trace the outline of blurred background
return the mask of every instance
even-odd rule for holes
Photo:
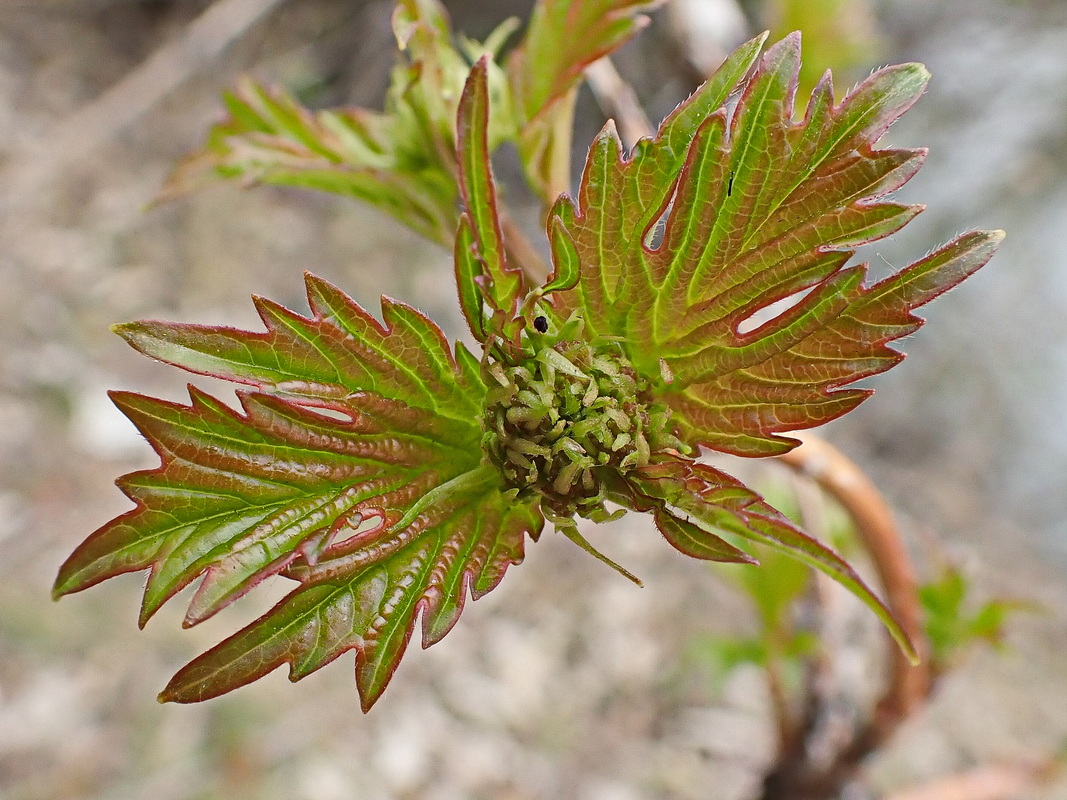
[[[182,631],[180,602],[163,609],[143,633],[135,627],[142,576],[126,576],[54,605],[48,592],[59,563],[89,532],[129,506],[111,482],[121,473],[154,465],[152,454],[104,395],[109,387],[183,398],[184,377],[133,353],[107,330],[112,322],[147,317],[258,327],[248,296],[256,292],[303,309],[300,272],[313,269],[374,310],[381,292],[405,300],[461,335],[448,255],[375,211],[343,199],[283,190],[221,187],[148,210],[170,166],[195,147],[220,112],[219,94],[243,73],[286,86],[310,105],[379,105],[395,55],[385,0],[0,0],[0,800],[470,799],[750,798],[774,752],[761,674],[745,666],[713,679],[693,654],[695,641],[751,626],[751,613],[714,572],[671,551],[644,521],[633,517],[589,536],[646,580],[642,591],[548,533],[496,592],[467,608],[462,623],[438,647],[410,654],[370,716],[360,714],[349,657],[294,686],[282,672],[201,707],[159,706],[153,698],[176,668],[272,603],[281,587],[257,593],[192,631]],[[903,344],[911,358],[874,382],[876,397],[823,433],[867,469],[894,505],[922,570],[947,557],[962,567],[979,596],[1025,598],[1043,610],[1014,618],[1003,650],[980,649],[943,681],[929,709],[906,725],[869,766],[875,790],[892,791],[974,766],[1053,754],[1067,739],[1067,235],[1067,3],[1060,0],[674,0],[614,60],[655,121],[669,111],[731,47],[760,30],[805,28],[805,60],[816,72],[833,65],[839,91],[881,64],[918,59],[935,75],[925,99],[889,133],[893,144],[931,147],[928,164],[899,196],[930,208],[892,241],[869,248],[875,271],[902,266],[965,229],[1005,228],[1010,237],[989,267],[926,310],[929,326]],[[505,17],[528,14],[530,1],[446,0],[456,29],[481,38]],[[589,143],[605,116],[583,89],[575,144]],[[1031,799],[1067,798],[1061,778],[1024,794]]]

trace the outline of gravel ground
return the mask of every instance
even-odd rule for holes
[[[59,125],[184,30],[208,2],[6,1],[0,5],[0,188],[0,234],[0,800],[453,798],[617,800],[749,797],[774,749],[766,694],[759,673],[742,667],[715,684],[690,656],[701,635],[746,630],[753,622],[747,609],[714,573],[675,554],[638,518],[589,534],[646,579],[641,591],[549,533],[495,593],[467,608],[462,623],[438,647],[408,654],[388,692],[368,717],[360,713],[349,668],[339,663],[294,686],[281,673],[200,707],[159,706],[152,698],[176,668],[276,599],[277,589],[261,591],[192,631],[181,631],[179,605],[164,609],[143,633],[135,627],[141,576],[127,576],[55,605],[47,594],[58,564],[89,531],[127,507],[111,483],[118,474],[154,463],[139,438],[103,395],[112,386],[181,398],[183,378],[132,353],[107,328],[116,321],[149,316],[254,327],[253,291],[301,308],[300,270],[313,269],[373,309],[380,292],[412,302],[457,335],[461,324],[445,254],[360,205],[284,191],[220,188],[146,212],[170,165],[196,144],[218,110],[218,93],[245,70],[298,88],[316,103],[377,102],[389,67],[388,4],[309,0],[284,4],[157,104],[77,158],[44,150]],[[987,762],[1052,752],[1067,739],[1067,543],[1065,535],[1067,440],[1058,415],[1065,406],[1067,245],[1061,231],[1067,205],[1067,7],[1057,2],[881,2],[889,60],[922,59],[936,75],[928,97],[893,132],[894,141],[932,146],[930,162],[904,196],[932,206],[896,244],[879,246],[871,258],[898,264],[968,227],[1005,227],[1010,239],[991,267],[931,308],[929,328],[907,344],[912,360],[876,382],[878,396],[828,433],[885,487],[917,547],[934,537],[973,575],[979,594],[1005,593],[1037,600],[1047,611],[1017,620],[1004,653],[982,652],[944,680],[933,703],[869,767],[875,786],[895,788]],[[657,113],[678,100],[681,85],[639,76],[643,51],[633,48],[618,59]],[[505,12],[487,0],[456,9],[461,27],[480,36]],[[1067,781],[1034,792],[1033,800],[1067,799]],[[590,108],[577,137],[586,140],[601,122]]]

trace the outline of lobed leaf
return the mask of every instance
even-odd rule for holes
[[[450,247],[458,220],[457,207],[455,120],[460,95],[471,61],[500,47],[512,27],[506,22],[483,44],[464,42],[465,54],[453,48],[447,14],[438,0],[400,0],[393,14],[393,31],[408,60],[394,68],[383,114],[360,108],[336,108],[313,113],[282,89],[267,89],[247,79],[224,98],[230,116],[211,129],[204,147],[184,160],[170,176],[161,196],[164,200],[222,179],[320,190],[369,202],[429,239]],[[500,112],[495,115],[488,136],[493,146],[515,135],[509,92],[503,71],[490,61],[488,70],[491,95]]]
[[[93,533],[62,566],[55,588],[56,595],[79,591],[115,575],[149,569],[140,619],[142,625],[172,596],[198,579],[184,623],[196,625],[271,576],[281,574],[301,584],[278,607],[180,672],[163,697],[186,702],[224,693],[288,661],[298,679],[350,649],[359,650],[357,683],[365,709],[375,702],[396,667],[421,611],[424,647],[441,639],[459,617],[468,590],[475,598],[494,588],[509,564],[522,560],[525,535],[538,536],[543,521],[534,502],[505,497],[496,468],[482,464],[480,415],[485,393],[476,359],[459,346],[454,357],[437,327],[412,308],[383,298],[384,326],[330,284],[308,275],[309,318],[264,300],[256,301],[267,330],[259,334],[209,326],[138,322],[117,329],[137,350],[188,370],[251,385],[253,390],[238,393],[240,412],[190,386],[189,406],[121,392],[112,396],[162,458],[158,469],[126,475],[118,484],[137,507]]]
[[[139,507],[98,530],[65,562],[56,585],[58,595],[78,591],[117,574],[151,568],[141,613],[142,626],[168,598],[202,575],[204,580],[190,603],[187,625],[203,620],[265,578],[284,569],[301,556],[301,548],[317,536],[324,547],[360,504],[397,492],[427,490],[449,470],[448,453],[432,439],[433,429],[407,431],[399,408],[367,395],[349,405],[350,420],[334,420],[265,394],[240,394],[243,415],[192,387],[190,407],[132,394],[114,393],[115,402],[159,453],[163,464],[157,469],[125,476],[118,484]]]
[[[441,434],[465,443],[476,428],[484,390],[475,359],[460,345],[454,358],[440,329],[417,310],[387,298],[382,298],[383,325],[333,285],[309,274],[305,278],[312,316],[308,319],[264,298],[253,298],[267,331],[254,333],[220,327],[178,323],[142,321],[115,326],[115,330],[141,353],[192,372],[250,385],[304,404],[348,411],[344,404],[364,391],[426,412],[426,418],[435,417]]]
[[[1001,232],[971,232],[874,286],[865,285],[866,265],[848,266],[857,246],[895,233],[922,209],[883,200],[918,170],[925,151],[874,148],[877,139],[922,93],[929,75],[920,64],[880,69],[835,105],[829,75],[817,86],[803,119],[794,119],[793,100],[800,60],[799,37],[791,36],[767,50],[730,114],[723,103],[740,83],[761,42],[752,41],[728,59],[712,79],[666,120],[653,140],[642,140],[626,158],[610,123],[591,147],[576,202],[562,197],[553,212],[563,221],[580,259],[580,279],[574,289],[554,295],[561,313],[579,310],[593,333],[623,337],[636,368],[656,385],[656,395],[671,407],[688,441],[743,456],[774,455],[797,444],[780,433],[820,425],[856,407],[870,391],[841,387],[894,366],[903,356],[887,344],[918,329],[922,321],[911,313],[986,263],[1003,237]]]
[[[730,476],[705,464],[674,459],[645,467],[633,482],[636,490],[649,499],[661,502],[660,513],[688,515],[687,527],[693,534],[693,540],[699,542],[699,531],[712,542],[723,541],[723,536],[754,542],[784,553],[826,574],[850,590],[878,616],[910,659],[917,660],[918,656],[913,644],[889,610],[864,582],[849,564],[820,542],[797,529],[790,520],[765,502],[760,496]],[[711,560],[723,561],[744,559],[715,557]],[[689,552],[697,557],[708,558],[695,552]],[[751,564],[755,560],[745,556]]]
[[[460,304],[475,336],[488,347],[482,363],[409,305],[382,298],[382,323],[330,284],[307,275],[310,316],[255,297],[265,329],[257,333],[212,326],[140,321],[115,328],[136,350],[184,369],[246,385],[236,410],[190,386],[189,406],[122,392],[112,396],[161,457],[160,467],[119,479],[136,508],[93,533],[62,566],[54,592],[68,594],[119,574],[148,569],[141,625],[172,596],[198,580],[184,623],[196,625],[274,574],[298,584],[275,608],[179,671],[160,698],[186,703],[218,696],[288,663],[295,681],[350,650],[356,651],[356,679],[365,711],[380,697],[422,616],[422,646],[438,642],[457,621],[466,598],[490,592],[540,532],[546,515],[589,552],[571,517],[610,518],[603,499],[652,514],[659,532],[682,553],[710,561],[756,563],[739,545],[749,541],[829,574],[874,610],[911,658],[916,652],[888,610],[849,565],[733,478],[680,454],[696,444],[744,455],[779,454],[796,443],[780,434],[820,424],[852,409],[870,392],[845,386],[894,366],[904,356],[887,345],[922,325],[912,312],[986,263],[1004,234],[968,233],[878,283],[866,284],[866,265],[849,266],[856,247],[896,232],[921,209],[884,200],[918,170],[924,151],[874,148],[878,138],[919,96],[929,76],[916,64],[881,69],[835,105],[829,75],[817,86],[802,120],[793,118],[800,41],[792,36],[769,49],[753,72],[763,36],[744,45],[648,138],[625,155],[610,123],[592,145],[575,201],[562,196],[546,218],[555,273],[519,305],[523,276],[508,263],[489,155],[515,119],[501,74],[487,55],[509,34],[505,24],[486,45],[465,44],[472,71],[450,45],[447,19],[437,0],[402,0],[393,27],[412,64],[397,71],[386,115],[329,111],[314,117],[290,98],[249,85],[229,101],[231,115],[177,181],[211,174],[330,188],[370,199],[442,241],[453,234]],[[509,63],[521,121],[520,156],[542,190],[558,180],[575,87],[586,64],[625,41],[642,24],[635,12],[655,2],[540,0],[527,41]],[[968,622],[971,637],[998,635],[1004,610],[992,605]],[[803,584],[791,579],[783,592],[753,593],[768,618]],[[950,585],[945,603],[954,626],[959,604]],[[487,378],[500,384],[489,407]],[[566,28],[566,41],[545,38]]]
[[[260,619],[190,663],[175,675],[160,697],[163,701],[194,702],[212,698],[252,681],[288,662],[291,679],[298,680],[351,649],[357,651],[356,680],[365,712],[381,694],[400,661],[420,612],[423,617],[423,647],[439,642],[459,617],[468,588],[475,600],[496,586],[509,565],[522,561],[525,534],[539,535],[541,519],[529,503],[516,503],[500,492],[495,469],[479,466],[442,485],[413,505],[401,519],[387,528],[360,535],[360,548],[304,566],[299,573],[303,584]]]
[[[649,11],[662,4],[661,0],[539,0],[534,7],[523,45],[512,54],[509,70],[517,99],[525,119],[530,120],[564,96],[580,82],[585,67],[622,46],[648,24],[648,19],[640,12]]]

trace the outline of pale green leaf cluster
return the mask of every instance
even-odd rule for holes
[[[485,131],[489,153],[508,140],[516,143],[531,187],[548,203],[569,187],[573,98],[588,63],[622,45],[645,24],[639,12],[659,3],[610,0],[573,4],[568,0],[543,0],[537,6],[525,36],[504,64],[499,54],[514,38],[518,20],[506,20],[482,43],[453,34],[445,8],[436,0],[400,0],[392,17],[393,30],[402,58],[393,70],[383,112],[360,108],[336,108],[314,112],[302,106],[290,92],[245,79],[225,98],[228,118],[211,128],[204,147],[184,160],[172,174],[162,194],[163,200],[219,180],[291,186],[330,192],[369,203],[431,240],[451,248],[458,219],[458,159],[456,121],[459,100],[471,65],[486,55],[487,97],[492,110]]]

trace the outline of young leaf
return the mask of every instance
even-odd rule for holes
[[[1008,616],[1021,611],[1037,612],[1041,608],[1034,603],[1013,599],[995,598],[981,605],[973,603],[973,587],[963,573],[955,567],[945,566],[936,579],[920,587],[919,597],[924,613],[924,626],[931,647],[934,666],[945,670],[970,646],[981,640],[996,647],[1002,645]]]
[[[907,655],[914,660],[918,658],[915,648],[889,610],[847,563],[822,543],[798,530],[789,519],[770,506],[757,494],[730,476],[705,464],[679,459],[669,459],[640,470],[629,482],[646,501],[658,502],[657,523],[662,512],[676,518],[681,514],[689,515],[688,528],[712,541],[722,541],[721,535],[738,538],[770,547],[823,572],[850,590],[878,616]],[[716,561],[743,560],[719,557]],[[755,559],[740,553],[751,563]]]
[[[322,190],[371,203],[429,239],[451,247],[457,223],[455,119],[460,93],[468,72],[468,60],[453,48],[447,15],[437,0],[402,0],[395,9],[392,28],[409,61],[394,68],[383,114],[359,108],[339,108],[312,113],[282,89],[268,90],[247,79],[225,98],[230,117],[211,128],[204,148],[185,159],[171,175],[162,193],[163,200],[216,181],[228,179]],[[491,147],[515,135],[509,91],[503,71],[490,61],[487,69],[491,95],[498,110],[488,134]],[[467,47],[474,59],[500,45],[509,28],[505,23],[484,46],[469,42]]]
[[[495,326],[499,328],[514,317],[523,282],[522,272],[508,265],[498,209],[495,184],[492,175],[488,134],[490,114],[488,80],[488,57],[483,57],[470,71],[459,105],[457,123],[457,139],[460,185],[463,208],[456,248],[457,280],[463,309],[474,334],[484,343],[487,333],[482,306],[483,299],[496,317]]]
[[[750,41],[626,159],[610,125],[591,149],[576,203],[562,197],[547,218],[555,273],[519,305],[520,275],[507,264],[489,157],[493,144],[494,71],[485,57],[469,72],[458,106],[457,150],[439,121],[457,70],[405,86],[394,108],[416,122],[389,131],[396,154],[408,147],[457,173],[463,205],[454,243],[461,306],[477,338],[488,345],[481,361],[458,344],[452,352],[439,329],[413,308],[382,298],[382,325],[334,287],[308,276],[309,317],[257,298],[265,332],[144,321],[115,328],[141,352],[184,369],[245,384],[239,412],[193,388],[188,406],[127,394],[114,397],[161,456],[160,468],[127,476],[119,483],[137,507],[93,534],[62,567],[55,591],[64,595],[121,573],[149,569],[141,624],[177,591],[199,579],[185,622],[200,622],[272,574],[299,582],[278,606],[180,671],[161,697],[184,702],[216,696],[288,663],[296,680],[351,649],[357,651],[357,683],[365,710],[380,696],[422,614],[424,647],[440,640],[457,620],[468,590],[475,598],[492,589],[548,519],[600,558],[574,527],[574,516],[611,520],[608,501],[651,514],[664,537],[681,552],[710,561],[754,562],[737,544],[755,542],[821,570],[849,588],[877,613],[910,656],[915,652],[888,611],[844,561],[735,480],[689,457],[699,444],[746,455],[775,455],[794,444],[779,434],[825,422],[857,405],[867,392],[841,388],[892,366],[903,356],[886,345],[922,324],[911,311],[957,283],[989,259],[1002,233],[970,233],[871,287],[864,284],[865,268],[846,266],[857,245],[894,233],[918,210],[880,200],[916,172],[923,152],[874,149],[877,139],[924,87],[927,73],[917,64],[881,70],[835,106],[828,77],[815,92],[804,120],[792,119],[799,44],[792,37],[773,47],[747,80],[763,39]],[[394,18],[398,39],[426,69],[444,64],[446,21],[434,0],[408,0]],[[579,5],[543,0],[539,13],[570,13],[599,32],[558,62],[571,64],[630,31],[632,3]],[[232,107],[249,140],[280,131],[327,161],[331,154],[296,105],[268,104],[271,120],[248,104]],[[1000,628],[996,608],[971,625],[972,636]],[[544,95],[556,107],[573,87],[566,76]],[[582,14],[594,7],[610,12],[603,31]],[[730,114],[726,102],[742,83],[745,90]],[[417,99],[434,85],[442,97]]]
[[[296,681],[351,649],[357,650],[356,680],[364,711],[369,710],[386,686],[403,653],[420,612],[423,617],[423,647],[439,642],[459,617],[467,590],[476,600],[498,584],[508,566],[523,560],[523,538],[539,534],[541,520],[529,503],[516,503],[499,491],[496,470],[482,465],[436,488],[409,507],[403,517],[385,529],[357,535],[359,548],[338,548],[338,553],[291,571],[302,584],[264,616],[177,672],[160,697],[163,701],[194,702],[217,696],[259,678],[286,662],[291,665],[290,678]]]
[[[567,189],[570,181],[569,163],[574,97],[586,66],[620,47],[647,25],[649,19],[639,12],[653,10],[662,0],[540,0],[535,5],[524,43],[511,54],[508,71],[520,121],[519,149],[530,183],[548,202]]]
[[[228,328],[164,322],[138,322],[115,326],[115,330],[141,353],[189,371],[244,384],[307,405],[346,411],[345,404],[367,392],[421,411],[450,426],[443,434],[465,443],[478,429],[478,418],[485,390],[472,355],[459,345],[454,359],[440,330],[417,310],[387,298],[382,298],[383,325],[332,285],[309,274],[305,278],[312,317],[308,319],[264,298],[253,298],[267,331],[253,334]]]
[[[554,294],[560,314],[579,311],[591,333],[620,337],[635,368],[655,386],[655,397],[670,406],[686,441],[741,455],[774,455],[797,445],[780,433],[817,426],[851,410],[870,394],[869,390],[840,388],[893,366],[904,357],[887,344],[916,330],[923,322],[910,312],[950,288],[988,261],[1002,238],[1002,232],[969,233],[873,286],[865,286],[866,266],[846,266],[858,245],[889,236],[922,209],[880,200],[913,176],[925,151],[874,148],[875,141],[920,95],[929,77],[922,65],[909,64],[878,70],[835,106],[829,75],[817,86],[803,119],[793,120],[793,98],[799,65],[799,37],[791,36],[768,49],[733,110],[714,110],[740,79],[755,41],[730,58],[712,80],[664,122],[654,140],[640,142],[626,159],[610,123],[591,147],[576,202],[562,197],[555,208],[578,252],[581,278],[573,289]],[[795,303],[774,317],[775,303]]]
[[[61,596],[122,573],[150,569],[141,616],[142,625],[166,600],[197,579],[202,580],[190,603],[185,624],[197,624],[272,575],[283,573],[301,584],[280,606],[182,671],[164,693],[164,699],[191,701],[228,691],[288,661],[297,679],[352,648],[359,651],[357,682],[365,709],[379,696],[399,660],[421,610],[424,647],[441,639],[459,616],[468,589],[476,598],[496,586],[508,565],[522,560],[524,536],[538,537],[543,520],[534,501],[505,497],[496,471],[482,463],[480,416],[485,393],[474,357],[458,346],[454,358],[438,328],[412,308],[383,299],[384,326],[329,284],[308,275],[309,319],[264,300],[256,300],[267,330],[257,334],[224,328],[166,323],[133,323],[117,329],[137,350],[188,370],[251,385],[255,391],[239,393],[243,414],[191,387],[190,406],[125,393],[113,397],[161,456],[160,468],[127,476],[119,484],[138,507],[95,532],[63,565],[54,590]]]
[[[455,227],[455,185],[448,167],[423,145],[418,116],[403,92],[393,92],[393,108],[384,115],[361,109],[328,110],[312,114],[282,89],[268,90],[246,79],[225,99],[230,117],[212,128],[204,148],[185,159],[170,176],[161,196],[164,200],[220,180],[235,179],[247,182],[315,189],[362,200],[376,206],[428,238],[449,244]]]
[[[439,154],[443,163],[452,165],[455,159],[457,106],[471,65],[483,57],[487,57],[488,92],[492,99],[495,112],[486,131],[490,149],[515,135],[510,93],[505,75],[493,59],[517,24],[515,20],[505,20],[482,44],[460,37],[460,53],[451,44],[452,35],[446,11],[438,0],[401,0],[394,11],[393,26],[399,47],[409,55],[410,67],[399,76],[394,76],[394,93],[401,85],[405,102],[416,112],[420,126],[430,139],[422,145]]]
[[[516,95],[525,119],[533,119],[544,109],[564,96],[580,82],[584,68],[594,61],[616,50],[638,33],[650,20],[640,12],[649,11],[662,4],[662,0],[539,0],[534,8],[523,45],[512,54],[509,70]]]

